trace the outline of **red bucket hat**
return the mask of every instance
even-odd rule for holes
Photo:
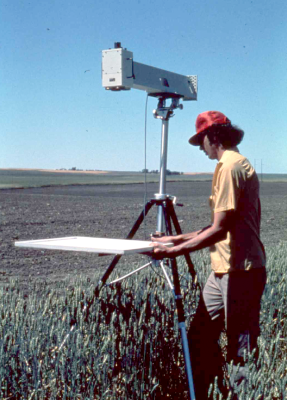
[[[201,140],[203,136],[203,132],[207,129],[214,125],[221,124],[231,124],[231,122],[223,113],[216,111],[207,111],[198,115],[195,126],[196,126],[196,134],[192,136],[189,140],[189,143],[192,145],[198,146],[201,144]]]

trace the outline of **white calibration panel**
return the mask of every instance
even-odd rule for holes
[[[20,247],[40,249],[60,250],[69,251],[77,251],[108,254],[126,254],[139,253],[152,252],[153,242],[149,241],[130,240],[122,239],[97,238],[89,237],[81,237],[77,236],[75,237],[68,237],[36,240],[24,241],[19,241],[15,242],[15,247]],[[171,244],[167,244],[168,247],[174,246]]]

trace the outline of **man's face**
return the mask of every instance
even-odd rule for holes
[[[210,159],[217,159],[217,152],[218,148],[215,144],[211,144],[207,135],[205,135],[202,142],[200,146],[200,150],[204,151],[205,153],[209,158]]]

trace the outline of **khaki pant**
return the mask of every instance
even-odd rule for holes
[[[227,362],[233,361],[236,366],[239,362],[241,366],[236,376],[231,376],[230,385],[235,386],[245,379],[246,372],[243,366],[243,359],[244,351],[250,352],[256,347],[257,339],[260,333],[259,323],[260,311],[260,303],[266,281],[266,271],[264,267],[247,271],[238,271],[222,274],[211,273],[203,290],[203,296],[189,332],[192,364],[197,399],[207,399],[207,392],[209,384],[213,382],[215,376],[219,377],[219,385],[222,378],[222,368],[224,361],[218,343],[219,336],[225,327],[227,334],[228,342],[227,349]]]

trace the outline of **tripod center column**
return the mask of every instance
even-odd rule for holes
[[[163,199],[166,198],[166,173],[167,161],[168,139],[168,125],[169,121],[167,117],[167,119],[162,119],[162,130],[161,147],[160,170],[159,192],[157,195],[158,197]],[[163,220],[163,206],[159,204],[157,212],[157,232],[164,233]]]

